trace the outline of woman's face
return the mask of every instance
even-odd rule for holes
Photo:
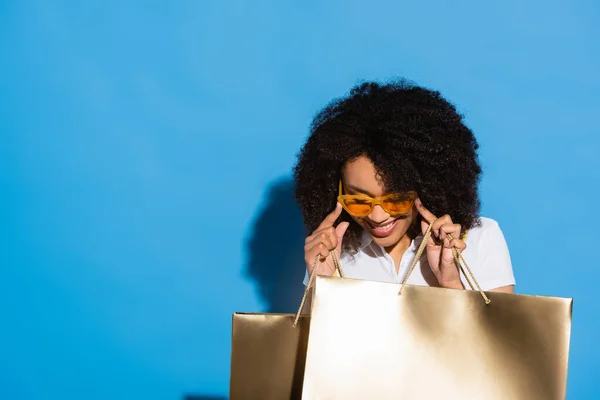
[[[377,244],[385,248],[391,247],[397,244],[400,240],[407,232],[415,220],[417,215],[417,210],[413,207],[408,215],[392,217],[381,206],[376,205],[368,216],[364,217],[353,217],[353,219],[365,229],[372,237]],[[367,195],[371,197],[379,197],[387,194],[385,190],[373,164],[369,158],[361,156],[347,164],[343,172],[343,178],[344,190],[346,194],[360,194]]]

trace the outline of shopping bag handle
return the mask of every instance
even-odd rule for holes
[[[309,292],[313,286],[316,275],[316,271],[320,261],[321,256],[322,255],[318,254],[312,267],[308,283],[307,283],[301,302],[300,306],[296,314],[294,321],[293,326],[296,327],[308,296]],[[331,253],[335,268],[336,272],[338,272],[339,276],[343,278],[344,274],[336,249],[332,249]]]
[[[452,250],[455,262],[457,266],[463,274],[472,290],[475,290],[471,278],[477,288],[486,304],[490,304],[491,300],[487,297],[485,293],[481,288],[470,268],[464,259],[461,253],[456,246],[453,246]],[[405,286],[417,263],[420,259],[433,232],[431,232],[433,224],[437,219],[436,217],[433,221],[428,222],[429,226],[424,234],[423,239],[418,249],[414,259],[402,282],[398,295],[400,295]],[[452,235],[446,234],[449,241],[453,240]]]

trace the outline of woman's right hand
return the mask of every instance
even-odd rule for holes
[[[344,235],[349,226],[349,222],[341,222],[335,229],[333,225],[342,212],[342,206],[337,202],[335,210],[326,217],[315,231],[305,239],[305,261],[308,272],[311,273],[317,256],[319,256],[319,262],[316,273],[319,275],[332,276],[336,270],[331,253],[332,249],[336,249],[338,256],[341,255],[342,241]]]

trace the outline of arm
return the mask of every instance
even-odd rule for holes
[[[489,219],[484,223],[487,225],[480,238],[478,262],[481,267],[479,279],[484,290],[495,292],[510,293],[514,293],[515,281],[511,259],[509,251],[504,235],[497,222]]]
[[[508,293],[514,294],[514,285],[507,285],[509,286],[504,286],[489,290],[493,292]]]

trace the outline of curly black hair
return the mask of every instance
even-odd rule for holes
[[[479,206],[478,185],[481,172],[477,152],[479,146],[471,130],[464,124],[462,115],[439,92],[425,89],[403,79],[382,84],[375,82],[362,83],[352,88],[348,96],[334,100],[316,115],[311,125],[310,135],[300,152],[294,171],[296,197],[307,229],[311,233],[335,207],[339,181],[346,164],[360,156],[366,156],[372,161],[387,191],[416,190],[424,205],[437,216],[448,214],[466,230],[479,224]],[[362,229],[345,211],[338,219],[350,222],[350,226],[344,238],[344,249],[355,251],[360,243]]]

